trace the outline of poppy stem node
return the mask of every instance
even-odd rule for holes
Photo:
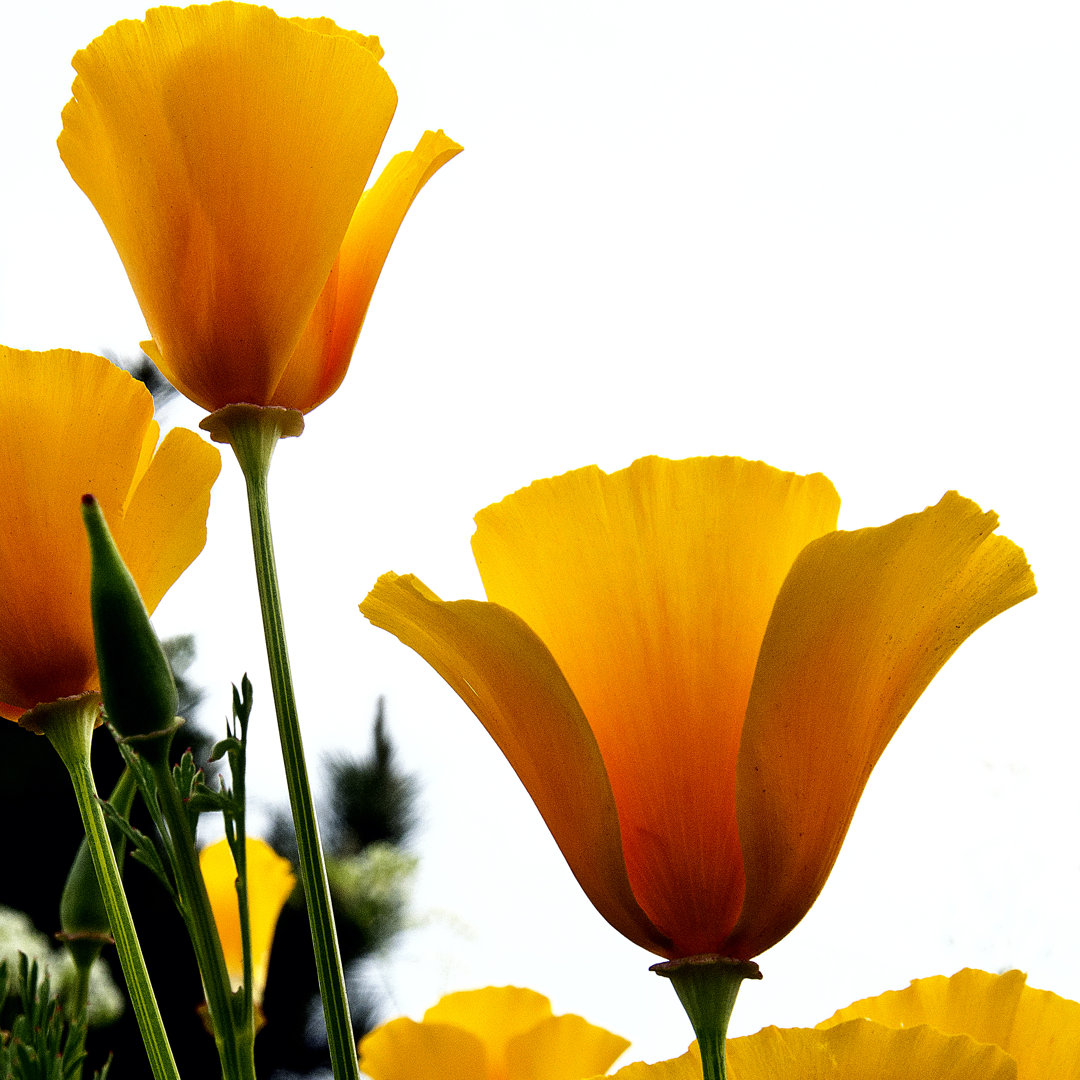
[[[726,1045],[727,1031],[736,996],[744,979],[760,979],[762,975],[757,963],[711,954],[678,958],[653,965],[649,969],[670,980],[695,1030],[702,1061],[703,1080],[727,1080]]]
[[[208,432],[213,442],[231,445],[242,464],[245,459],[261,462],[264,470],[268,468],[275,446],[280,438],[298,436],[303,432],[305,424],[303,414],[297,410],[274,406],[262,406],[246,403],[233,403],[211,413],[200,422],[199,427]]]

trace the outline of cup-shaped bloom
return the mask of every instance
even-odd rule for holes
[[[188,397],[211,411],[239,401],[309,411],[332,394],[344,376],[384,260],[413,198],[431,175],[461,149],[441,132],[426,132],[414,150],[395,156],[368,192],[364,190],[396,105],[396,90],[382,67],[379,39],[340,29],[329,19],[282,19],[265,7],[226,2],[200,6],[154,8],[142,20],[117,22],[74,57],[73,98],[64,109],[59,151],[73,178],[90,198],[115,243],[154,340],[147,346],[166,376]]]
[[[1022,550],[993,532],[997,518],[953,492],[928,509],[879,528],[836,532],[839,497],[825,476],[797,476],[736,458],[646,459],[609,476],[593,466],[533,484],[478,514],[473,549],[489,601],[443,602],[414,577],[383,576],[361,606],[366,617],[416,650],[451,684],[491,733],[529,791],[579,882],[602,915],[628,938],[666,958],[712,953],[747,960],[779,941],[804,916],[825,883],[871,769],[904,716],[948,656],[978,625],[1036,591]]]
[[[296,885],[296,879],[289,861],[280,856],[261,839],[246,838],[247,883],[252,961],[252,996],[256,1006],[261,1003],[266,982],[273,938],[281,911]],[[227,839],[222,839],[200,850],[199,861],[233,990],[238,990],[244,981],[243,951],[235,863]]]
[[[1039,1080],[1080,1075],[1080,1003],[1025,986],[1025,976],[1016,970],[1000,975],[967,969],[949,978],[941,976],[914,981],[908,989],[856,1002],[813,1029],[766,1028],[754,1035],[727,1040],[728,1075],[733,1080],[903,1080],[915,1076],[947,1080]],[[701,1080],[701,1066],[696,1044],[682,1057],[653,1065],[637,1063],[617,1071],[615,1080]]]
[[[553,1016],[548,998],[530,990],[514,987],[492,987],[447,995],[426,1012],[421,1023],[403,1017],[383,1025],[360,1040],[360,1069],[375,1080],[535,1080],[575,1080],[606,1071],[629,1045],[628,1041],[574,1015]]]
[[[90,598],[90,552],[82,516],[82,496],[94,494],[111,529],[115,542],[149,612],[204,546],[211,487],[220,469],[220,453],[190,430],[171,430],[159,445],[151,395],[142,384],[101,357],[68,351],[26,352],[0,347],[0,483],[4,511],[0,518],[0,715],[15,720],[33,706],[99,689]]]

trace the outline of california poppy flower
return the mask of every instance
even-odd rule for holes
[[[948,1034],[967,1034],[979,1043],[999,1046],[1017,1063],[1019,1080],[1080,1076],[1080,1003],[1026,985],[1026,974],[1015,970],[997,974],[966,968],[951,977],[937,976],[915,980],[905,989],[857,1001],[818,1025],[818,1029],[830,1029],[861,1017],[896,1029],[925,1025]]]
[[[996,517],[953,492],[935,506],[879,528],[836,532],[839,497],[826,477],[789,474],[739,458],[645,459],[609,476],[593,466],[533,484],[479,513],[472,546],[489,601],[444,602],[414,577],[383,576],[361,606],[364,615],[417,651],[447,680],[480,719],[522,779],[579,882],[602,915],[632,941],[668,959],[713,953],[746,961],[785,936],[807,912],[828,877],[870,771],[903,718],[944,661],[978,625],[1036,591],[1023,551],[994,532]]]
[[[430,176],[461,149],[441,132],[426,132],[414,150],[394,156],[370,191],[364,190],[396,106],[396,90],[379,62],[384,53],[377,39],[339,28],[329,19],[283,19],[264,7],[222,1],[211,5],[152,8],[144,21],[124,20],[112,26],[74,57],[73,98],[65,108],[58,148],[72,176],[95,205],[118,250],[154,340],[146,346],[170,381],[193,401],[212,411],[231,403],[282,406],[308,412],[332,394],[344,376],[384,260],[411,201]]]
[[[573,1015],[553,1015],[549,1000],[536,992],[518,987],[491,987],[449,994],[426,1012],[421,1023],[403,1017],[386,1023],[363,1038],[359,1046],[361,1069],[374,1080],[531,1080],[542,1075],[545,1080],[575,1080],[607,1069],[630,1044],[626,1040]]]
[[[278,855],[264,840],[247,837],[246,852],[252,963],[252,998],[256,1006],[261,1004],[268,972],[272,941],[282,909],[295,887],[296,879],[288,860]],[[224,838],[203,848],[199,855],[199,863],[221,942],[226,965],[234,993],[242,985],[244,970],[235,862],[227,840]]]
[[[933,1077],[937,1080],[1040,1080],[1047,1077],[1073,1077],[1080,1071],[1080,1004],[1025,985],[1025,976],[1016,970],[997,975],[966,968],[950,978],[939,976],[913,981],[909,988],[856,1002],[813,1029],[766,1028],[753,1035],[727,1040],[729,1080],[905,1080],[912,1076]],[[638,1063],[619,1069],[613,1080],[701,1080],[701,1064],[696,1045],[680,1058],[651,1065]]]
[[[0,715],[14,720],[36,705],[99,689],[90,603],[90,552],[81,512],[83,494],[93,494],[101,506],[117,546],[149,612],[204,546],[210,490],[220,468],[220,454],[193,432],[183,429],[170,430],[158,448],[159,425],[154,421],[152,397],[142,384],[100,356],[67,351],[27,352],[0,347],[0,490],[4,498],[0,521]]]

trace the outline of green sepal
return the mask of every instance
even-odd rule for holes
[[[90,494],[82,499],[82,511],[91,551],[91,606],[102,695],[109,719],[123,738],[140,740],[139,752],[152,763],[164,763],[175,730],[178,696],[171,669],[152,626],[138,590],[113,541],[100,506]]]

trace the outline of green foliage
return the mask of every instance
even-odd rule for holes
[[[0,1031],[0,1080],[82,1080],[85,1057],[85,1021],[67,1024],[58,998],[51,991],[49,976],[40,977],[36,961],[30,962],[24,954],[20,954],[18,978],[13,981],[7,961],[0,961],[0,1004],[11,990],[18,1009],[7,1031]],[[108,1062],[94,1077],[105,1080],[108,1069]]]

